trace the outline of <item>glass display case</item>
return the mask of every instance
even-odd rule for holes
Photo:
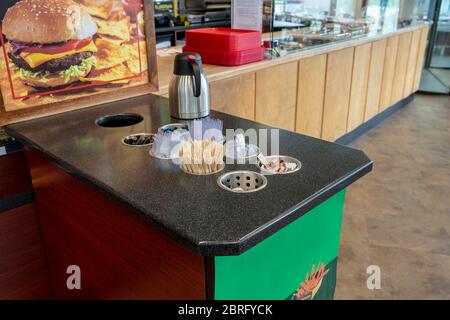
[[[300,50],[339,41],[347,40],[396,31],[397,29],[406,27],[429,20],[429,13],[430,3],[434,0],[269,0],[264,1],[264,33],[268,34],[272,50],[273,55],[283,55]]]

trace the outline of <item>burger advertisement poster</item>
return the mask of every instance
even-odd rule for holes
[[[115,93],[132,87],[150,85],[148,91],[157,88],[156,65],[155,49],[146,45],[154,43],[153,17],[146,17],[145,13],[152,5],[152,1],[142,0],[2,0],[0,6],[1,49],[0,70],[0,85],[5,111],[13,111],[102,94]],[[150,26],[145,25],[149,20]]]

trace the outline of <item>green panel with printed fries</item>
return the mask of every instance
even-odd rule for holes
[[[345,194],[344,190],[326,201],[245,253],[239,256],[227,256],[215,257],[215,284],[214,297],[219,300],[232,299],[269,299],[280,300],[284,299],[303,300],[333,299],[336,283],[337,261]]]

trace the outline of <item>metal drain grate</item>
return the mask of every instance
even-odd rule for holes
[[[220,177],[217,182],[220,187],[228,191],[238,193],[248,193],[255,192],[261,190],[266,187],[268,182],[266,177],[261,174],[251,171],[235,171],[224,174]]]

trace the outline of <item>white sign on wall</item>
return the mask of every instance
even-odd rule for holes
[[[263,13],[263,0],[232,0],[232,28],[238,29],[251,30],[262,31]]]

